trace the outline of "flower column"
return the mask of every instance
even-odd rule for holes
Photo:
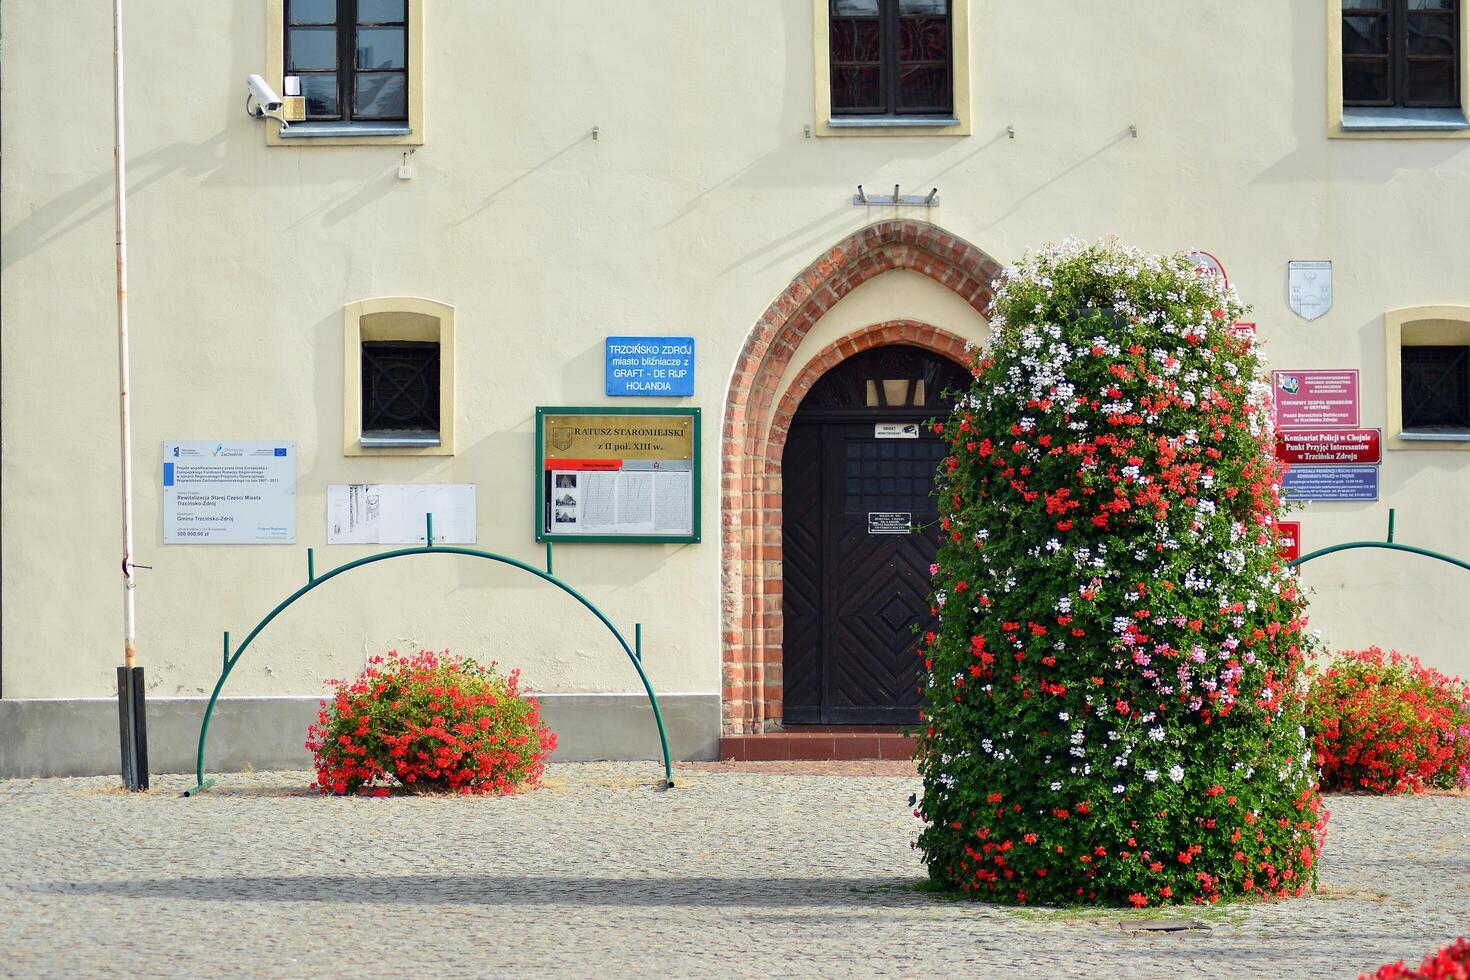
[[[1162,258],[1104,243],[1067,243],[1029,257],[1003,277],[992,319],[995,343],[976,364],[973,390],[941,430],[952,446],[941,472],[943,525],[949,536],[933,576],[941,629],[926,636],[926,730],[920,743],[924,793],[917,812],[929,823],[918,840],[935,881],[998,901],[1145,905],[1300,892],[1311,884],[1326,825],[1304,732],[1299,679],[1306,644],[1304,603],[1295,574],[1277,554],[1281,470],[1272,453],[1269,396],[1254,341],[1229,332],[1243,309],[1229,286],[1180,257]]]

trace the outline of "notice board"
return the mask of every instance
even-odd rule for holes
[[[427,531],[426,515],[433,514],[435,544],[476,544],[476,486],[472,484],[329,484],[327,490],[327,540],[329,544],[425,544]]]
[[[163,540],[165,544],[293,544],[296,539],[296,443],[290,440],[184,440],[163,442],[162,476]]]
[[[551,540],[689,543],[700,541],[700,410],[696,408],[660,408],[538,407],[536,414],[536,540]]]

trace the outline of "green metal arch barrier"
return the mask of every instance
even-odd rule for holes
[[[1470,563],[1436,551],[1394,542],[1395,509],[1390,508],[1386,541],[1364,541],[1348,542],[1319,549],[1290,562],[1289,567],[1298,567],[1308,561],[1341,551],[1363,548],[1374,548],[1416,554],[1446,562],[1470,571]]]
[[[253,640],[282,612],[309,592],[335,577],[353,569],[393,558],[429,554],[462,555],[503,563],[530,573],[569,594],[597,617],[615,637],[637,672],[650,701],[661,742],[666,788],[674,787],[668,738],[658,700],[641,662],[641,623],[635,624],[635,643],[631,648],[623,635],[600,609],[579,592],[553,574],[552,543],[546,542],[546,571],[514,558],[476,549],[434,545],[432,515],[426,515],[426,542],[424,546],[399,549],[368,556],[346,563],[319,576],[315,574],[313,549],[307,548],[308,582],[272,609],[250,632],[232,654],[229,631],[224,632],[224,655],[222,671],[212,693],[201,723],[196,762],[197,786],[183,794],[186,798],[208,789],[215,782],[204,778],[205,753],[210,722],[222,689],[231,672]]]

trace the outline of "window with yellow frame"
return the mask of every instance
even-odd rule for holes
[[[1385,313],[1386,371],[1386,437],[1389,450],[1470,450],[1470,306],[1414,306]]]
[[[1416,137],[1463,138],[1470,135],[1470,120],[1465,111],[1470,102],[1470,85],[1464,60],[1470,47],[1470,25],[1465,21],[1464,0],[1328,0],[1328,88],[1329,134],[1336,137]]]
[[[968,135],[970,131],[969,64],[969,0],[813,0],[816,79],[816,135]]]
[[[268,145],[319,143],[338,145],[421,145],[424,141],[424,0],[267,0],[267,81],[284,96],[287,127],[265,127]]]

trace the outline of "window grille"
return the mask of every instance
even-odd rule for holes
[[[1402,427],[1406,432],[1470,431],[1470,346],[1404,346],[1401,350]]]
[[[433,436],[436,441],[440,430],[440,350],[438,342],[369,341],[362,343],[362,431],[364,436]]]

